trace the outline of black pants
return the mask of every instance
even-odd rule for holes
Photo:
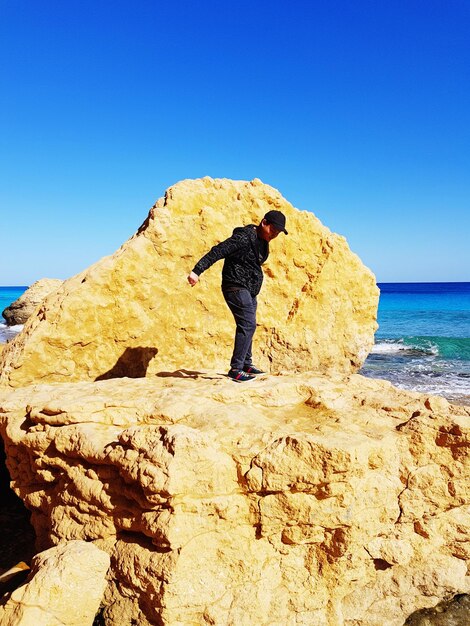
[[[257,302],[256,297],[253,297],[247,289],[241,289],[234,291],[223,291],[224,298],[234,317],[236,324],[236,329],[233,354],[230,365],[231,368],[241,370],[244,366],[248,366],[252,365],[252,340],[256,327],[256,316]]]

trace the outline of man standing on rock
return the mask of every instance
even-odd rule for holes
[[[231,237],[216,245],[200,259],[188,277],[191,287],[197,283],[201,274],[219,260],[225,259],[222,274],[222,292],[226,302],[234,317],[236,324],[234,348],[228,376],[239,383],[255,379],[255,375],[264,373],[252,364],[252,340],[256,327],[257,296],[261,288],[263,277],[261,266],[267,259],[269,254],[269,242],[283,232],[287,235],[285,215],[278,210],[270,210],[264,217],[258,226],[253,224],[235,228]]]

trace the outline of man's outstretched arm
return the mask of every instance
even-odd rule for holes
[[[246,234],[242,232],[243,233],[236,233],[229,238],[212,247],[211,250],[198,261],[191,272],[188,276],[188,281],[192,287],[199,281],[199,276],[216,262],[222,259],[249,244],[249,240]]]

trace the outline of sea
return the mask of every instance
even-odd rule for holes
[[[380,295],[378,314],[379,327],[375,336],[375,344],[360,373],[368,377],[388,380],[399,388],[444,396],[452,402],[470,405],[470,282],[435,283],[379,283]],[[26,286],[0,287],[0,312],[24,292]],[[0,343],[6,342],[21,330],[21,326],[8,327],[0,321]]]
[[[379,327],[375,336],[375,344],[360,373],[368,377],[388,380],[399,388],[443,396],[455,403],[470,405],[470,282],[437,282],[433,283],[379,283],[380,295],[378,314]]]

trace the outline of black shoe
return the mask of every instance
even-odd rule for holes
[[[256,377],[255,376],[245,372],[241,370],[234,369],[230,369],[228,373],[228,377],[232,378],[235,382],[246,382],[254,379]]]
[[[243,371],[245,372],[254,375],[258,375],[266,373],[252,365],[246,365],[243,367]]]

